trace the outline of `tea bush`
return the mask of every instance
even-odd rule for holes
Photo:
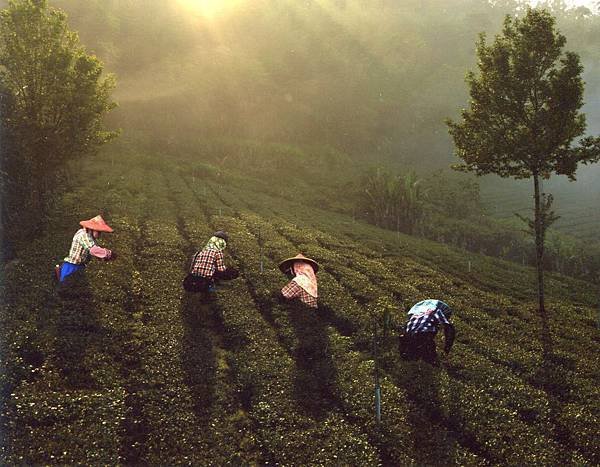
[[[298,409],[295,394],[294,365],[286,351],[278,351],[278,342],[268,322],[262,320],[257,312],[261,305],[252,306],[256,298],[255,291],[248,290],[243,282],[237,280],[221,287],[223,298],[218,300],[224,326],[239,338],[234,346],[236,358],[233,364],[240,391],[244,394],[245,404],[257,430],[257,441],[266,452],[266,456],[276,462],[344,463],[357,462],[368,464],[376,463],[377,455],[361,432],[348,424],[343,415],[332,412],[316,420],[310,414]],[[238,251],[246,251],[249,237],[235,230],[223,216],[212,219],[212,229],[225,228],[229,231],[231,248],[235,248],[236,258],[239,262]],[[205,205],[198,210],[209,214],[215,200],[204,198]],[[195,200],[203,200],[199,194]]]
[[[363,365],[363,358],[357,353],[348,353],[348,349],[340,349],[338,353],[331,352],[331,356],[337,363],[337,385],[329,385],[327,393],[321,396],[338,398],[348,413],[361,420],[361,423],[374,429],[372,414],[373,393],[368,384],[365,388],[364,381],[369,379],[369,366]],[[406,445],[410,429],[405,428],[405,435],[398,431],[400,427],[406,424],[402,411],[396,412],[392,409],[387,413],[379,434],[381,447],[388,460],[405,464],[407,460],[404,453],[388,446]],[[280,339],[288,345],[292,353],[299,347],[307,346],[307,342],[298,342],[293,336],[291,320],[296,320],[303,315],[302,310],[286,307],[280,311],[281,306],[271,302],[268,307],[270,311],[270,320],[276,324],[280,334]],[[279,251],[279,258],[292,254],[293,248],[257,219],[243,213],[242,217],[250,226],[250,230],[259,232],[256,239],[260,238],[266,250],[272,252]],[[268,258],[263,258],[265,268],[261,273],[257,267],[251,267],[243,270],[254,284],[263,284],[267,287],[274,282],[281,281],[282,276],[276,272],[275,264]],[[406,406],[407,402],[400,391],[384,379],[383,388],[391,407]],[[252,246],[245,242],[240,254],[248,264],[256,265],[259,260],[254,256],[259,245]],[[228,230],[235,233],[234,238],[247,238],[243,224],[230,219]],[[309,321],[318,321],[319,317],[305,311],[303,325],[295,325],[296,329],[314,329],[314,324]],[[314,342],[314,334],[311,339],[305,335],[303,340],[308,341],[308,348],[319,348],[319,342]],[[266,289],[265,293],[256,292],[266,300],[272,300],[272,291]],[[457,444],[450,439],[444,442],[449,452],[453,452],[452,445]],[[422,454],[417,450],[420,456],[427,456],[420,462],[431,462],[434,457],[429,454]],[[427,428],[422,434],[423,439],[436,434]],[[331,329],[330,336],[340,338],[339,334]],[[476,459],[472,452],[465,457]],[[330,349],[338,349],[339,346],[326,346]],[[321,375],[320,380],[327,379],[327,375]],[[454,447],[464,453],[465,449]],[[316,364],[317,368],[322,369],[322,365]],[[442,434],[434,437],[444,438]],[[274,253],[270,253],[268,257],[272,257]],[[338,310],[340,304],[336,302]],[[397,436],[404,436],[404,440]],[[361,377],[362,372],[366,373]]]
[[[538,318],[532,294],[533,270],[356,222],[351,217],[303,205],[265,180],[245,180],[198,161],[194,166],[148,154],[131,154],[114,162],[106,153],[76,167],[82,181],[63,197],[52,215],[53,222],[3,270],[1,317],[0,427],[4,437],[0,453],[3,464],[205,464],[428,465],[592,465],[600,463],[597,429],[599,418],[597,379],[599,375],[595,298],[588,283],[560,276],[550,276],[548,286],[552,350],[546,354],[540,342]],[[404,324],[406,307],[426,297],[442,298],[452,306],[458,333],[454,351],[435,368],[421,362],[405,362],[398,357],[394,332],[384,337],[381,332],[382,312],[387,309],[397,327]],[[80,296],[59,295],[50,279],[51,259],[63,257],[79,220],[100,212],[116,230],[100,241],[120,254],[115,262],[89,264]],[[218,285],[216,300],[209,302],[183,291],[181,284],[193,252],[202,247],[213,231],[224,228],[231,233],[225,261],[241,270],[241,278]],[[300,252],[319,260],[319,311],[279,302],[274,295],[287,282],[276,264]],[[377,362],[382,398],[382,420],[378,425],[374,416],[374,375]],[[379,328],[377,361],[372,351],[374,326]]]

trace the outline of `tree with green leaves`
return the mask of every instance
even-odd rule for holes
[[[462,171],[472,171],[478,175],[491,174],[519,179],[532,178],[534,193],[534,219],[529,221],[531,232],[535,236],[539,310],[543,323],[547,324],[547,316],[544,304],[544,278],[543,274],[544,240],[547,229],[555,218],[551,209],[552,197],[544,194],[540,183],[554,174],[565,175],[573,181],[579,163],[589,164],[600,160],[600,137],[579,138],[584,134],[586,126],[585,115],[579,112],[583,104],[584,85],[581,76],[583,70],[577,53],[562,51],[567,39],[555,28],[555,18],[546,10],[529,8],[522,18],[506,17],[502,33],[489,46],[483,33],[477,43],[478,73],[469,72],[466,80],[470,89],[470,108],[462,110],[462,122],[448,121],[449,130],[455,144],[457,156],[464,162],[454,167]]]
[[[114,137],[116,133],[104,129],[103,118],[115,105],[109,97],[115,83],[113,76],[103,74],[103,64],[95,57],[88,54],[80,44],[77,34],[69,30],[66,15],[61,11],[48,7],[46,0],[10,0],[7,8],[0,12],[0,85],[3,101],[3,125],[7,138],[12,142],[11,149],[2,154],[2,171],[12,184],[21,187],[20,208],[26,205],[35,210],[42,209],[44,199],[56,181],[56,177],[66,166],[67,161],[88,154]]]

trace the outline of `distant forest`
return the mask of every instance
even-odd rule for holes
[[[457,161],[444,119],[458,117],[460,109],[469,105],[465,73],[476,68],[475,44],[481,32],[491,40],[499,32],[506,15],[523,15],[530,2],[507,0],[236,0],[220,1],[172,0],[49,0],[49,5],[67,12],[69,27],[78,33],[84,46],[104,63],[104,76],[116,75],[116,86],[110,95],[120,106],[108,114],[108,128],[120,128],[122,147],[107,147],[112,159],[137,152],[186,161],[190,173],[208,174],[222,183],[258,188],[279,197],[301,195],[305,204],[345,213],[385,228],[410,233],[477,252],[531,264],[531,241],[523,236],[523,224],[514,214],[528,215],[532,212],[531,181],[501,180],[493,175],[478,179],[448,170]],[[558,220],[548,238],[547,269],[585,277],[600,270],[600,245],[597,233],[600,222],[600,164],[580,168],[576,184],[555,176],[541,188],[556,196]],[[584,66],[585,98],[589,133],[600,135],[600,4],[594,13],[586,8],[568,8],[563,1],[543,5],[556,17],[559,29],[567,38],[566,50],[578,53]],[[9,186],[14,206],[3,218],[6,225],[20,224],[15,236],[21,238],[25,194],[30,193],[25,181],[45,178],[13,167],[8,175],[26,180]],[[68,174],[57,171],[57,179],[46,178],[47,192],[56,195],[70,187]],[[54,198],[39,191],[39,203],[29,206],[31,222],[36,222],[42,200],[49,205]],[[61,166],[54,158],[51,166]]]
[[[478,0],[312,0],[306,1],[272,0],[233,1],[232,6],[209,18],[184,7],[184,2],[157,0],[57,0],[50,3],[68,12],[71,27],[79,32],[82,42],[102,59],[119,80],[115,96],[121,107],[110,118],[128,134],[179,144],[213,138],[323,145],[344,151],[358,160],[403,165],[418,163],[420,169],[447,167],[452,160],[452,147],[443,119],[457,116],[459,109],[467,104],[467,91],[464,81],[466,71],[475,67],[475,42],[481,31],[491,37],[498,32],[505,15],[521,13],[529,3],[509,0],[489,2]],[[588,129],[600,129],[600,112],[593,109],[600,100],[600,16],[585,8],[567,9],[565,2],[555,1],[549,5],[568,41],[566,48],[580,54],[585,70]]]

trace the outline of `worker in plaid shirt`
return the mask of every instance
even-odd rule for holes
[[[79,222],[82,228],[76,232],[73,238],[69,253],[61,265],[57,265],[56,270],[57,279],[62,283],[72,274],[83,269],[90,260],[92,256],[104,260],[112,260],[116,258],[116,254],[110,250],[97,245],[97,240],[100,236],[102,232],[112,233],[113,229],[108,225],[100,215],[90,219]]]
[[[190,267],[190,274],[195,278],[197,282],[195,286],[200,291],[211,292],[215,292],[215,280],[229,280],[238,277],[237,271],[230,268],[228,269],[225,265],[223,252],[227,246],[228,234],[220,229],[213,235],[203,249],[195,254]]]
[[[445,344],[444,349],[445,353],[449,353],[452,347],[455,336],[455,330],[453,325],[449,321],[452,311],[448,305],[440,300],[428,299],[415,304],[408,312],[409,319],[406,325],[405,332],[400,338],[400,348],[401,352],[406,358],[414,360],[421,359],[430,363],[436,363],[437,357],[435,338],[439,326],[443,326],[445,337]]]
[[[282,272],[290,277],[291,281],[282,288],[280,296],[286,300],[298,299],[302,303],[312,308],[318,308],[317,300],[318,296],[317,280],[316,276],[319,266],[317,262],[299,253],[297,256],[287,259],[280,263],[279,267]]]

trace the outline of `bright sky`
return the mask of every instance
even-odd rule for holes
[[[565,0],[568,5],[573,6],[585,6],[589,8],[590,10],[595,11],[598,7],[599,0]],[[531,4],[536,4],[540,2],[542,0],[530,0]]]
[[[217,16],[223,13],[240,2],[240,0],[176,0],[194,14],[202,16],[206,19],[213,19]],[[600,13],[600,0],[564,0],[569,6],[587,6],[591,11]],[[533,6],[545,0],[528,0]]]
[[[573,5],[581,6],[579,5],[581,5],[589,7],[594,7],[597,2],[597,0],[574,0],[566,2]]]

